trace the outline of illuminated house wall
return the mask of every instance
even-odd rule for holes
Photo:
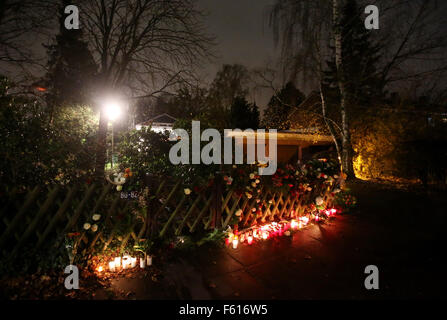
[[[143,127],[148,127],[150,126],[152,131],[158,132],[161,133],[167,131],[172,131],[174,123],[177,119],[173,117],[166,113],[164,113],[146,121],[138,124],[136,125],[136,129],[139,130]]]

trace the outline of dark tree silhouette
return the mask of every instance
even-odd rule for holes
[[[263,118],[263,125],[267,128],[282,130],[286,130],[290,128],[289,116],[292,110],[297,107],[303,101],[305,97],[303,93],[295,87],[295,86],[292,82],[288,82],[278,93],[272,96],[264,113]]]
[[[259,126],[259,118],[260,116],[258,107],[255,103],[251,104],[243,97],[236,97],[233,101],[231,108],[230,116],[230,120],[231,128],[246,129],[257,129]]]
[[[47,90],[46,100],[51,111],[63,104],[89,104],[89,89],[92,85],[96,75],[97,67],[90,51],[89,51],[87,42],[83,41],[82,29],[73,29],[69,30],[64,27],[64,21],[65,19],[64,8],[72,2],[68,0],[62,0],[59,15],[59,33],[55,38],[55,43],[51,45],[47,46],[48,58],[48,70],[43,80],[43,84]]]

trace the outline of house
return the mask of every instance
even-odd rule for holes
[[[330,150],[333,146],[333,140],[331,136],[318,134],[305,134],[288,130],[286,131],[278,131],[276,135],[277,143],[277,159],[278,163],[299,163],[303,161],[312,158],[313,155],[320,152]],[[257,134],[256,131],[251,133],[245,132],[234,132],[230,135],[235,138],[238,136],[242,137],[244,152],[246,155],[247,147],[247,143],[256,144],[257,138]],[[268,138],[270,134],[266,131],[265,136],[266,141],[265,145],[266,155],[268,155],[268,149],[269,147]]]
[[[173,126],[176,120],[177,119],[173,117],[166,113],[157,116],[144,122],[140,123],[136,125],[136,129],[139,130],[143,127],[151,127],[151,130],[160,133],[167,131],[171,132],[173,130]]]

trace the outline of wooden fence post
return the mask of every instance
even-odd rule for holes
[[[214,179],[213,189],[212,198],[213,196],[212,205],[212,209],[213,213],[212,218],[211,228],[216,229],[214,228],[219,228],[221,225],[222,203],[222,193],[223,181],[222,177],[220,173],[217,173]]]

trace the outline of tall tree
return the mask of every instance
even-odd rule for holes
[[[51,110],[65,104],[89,104],[89,89],[93,83],[97,69],[95,62],[86,42],[82,38],[82,29],[66,29],[64,25],[65,17],[64,8],[70,4],[71,0],[62,0],[60,5],[59,16],[59,33],[55,38],[55,43],[51,45],[47,46],[48,57],[48,70],[46,75],[43,80],[44,85],[47,89],[46,100]]]
[[[333,24],[335,48],[335,60],[336,64],[338,85],[340,92],[340,109],[342,133],[342,150],[341,159],[343,172],[350,178],[354,177],[353,158],[353,151],[351,141],[351,136],[349,124],[348,97],[347,82],[346,80],[349,75],[345,73],[345,67],[344,69],[345,61],[343,55],[343,36],[341,26],[341,17],[339,0],[332,0],[333,12]]]
[[[99,66],[99,83],[97,88],[98,96],[119,92],[133,97],[150,96],[162,92],[173,85],[191,79],[194,67],[202,60],[208,57],[209,49],[213,39],[205,34],[202,20],[203,14],[196,8],[194,0],[90,0],[79,1],[84,23],[82,27],[88,37],[92,52]],[[105,160],[105,145],[107,126],[106,114],[101,110],[99,127],[96,172],[101,177],[103,173]]]
[[[383,86],[377,67],[380,57],[380,45],[372,43],[371,32],[364,27],[363,12],[359,7],[356,0],[348,0],[343,8],[340,20],[340,24],[342,39],[343,72],[346,75],[345,82],[348,99],[347,103],[351,112],[355,111],[356,106],[369,106],[378,99],[382,97],[381,90]],[[337,74],[337,69],[335,58],[333,58],[327,62],[329,68],[325,73],[325,85],[327,88],[328,102],[339,101],[339,92]],[[335,53],[335,48],[331,46],[331,50]]]
[[[52,26],[54,14],[59,0],[2,0],[0,3],[0,62],[6,63],[9,67],[12,62],[16,66],[18,65],[23,67],[21,70],[25,73],[29,73],[29,64],[39,62],[33,45],[35,40],[44,32],[48,31]]]
[[[250,75],[246,67],[238,64],[230,65],[225,64],[217,73],[210,87],[208,97],[208,109],[211,117],[215,118],[216,125],[220,128],[227,128],[231,125],[230,120],[231,107],[236,98],[245,98],[248,92],[248,86]]]
[[[230,122],[231,128],[246,129],[257,129],[259,126],[259,119],[260,115],[258,107],[255,103],[251,104],[243,97],[236,97],[233,101],[231,108],[230,117]]]

